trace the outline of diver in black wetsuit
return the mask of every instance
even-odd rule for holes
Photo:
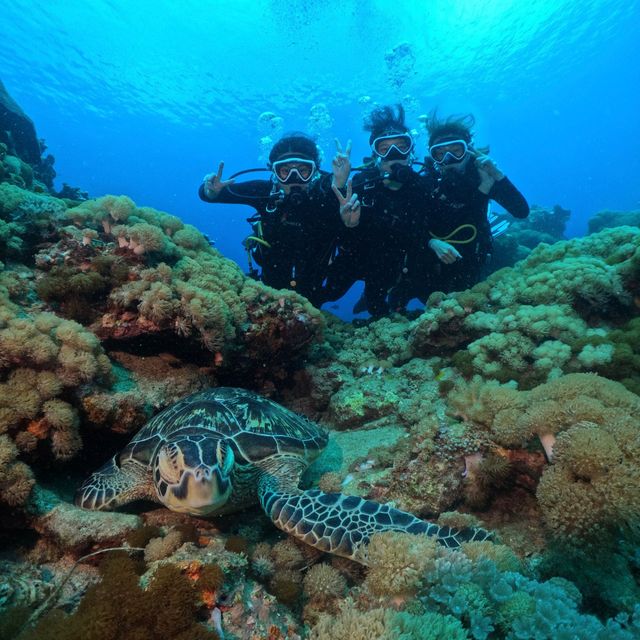
[[[260,279],[267,285],[277,289],[286,288],[293,289],[319,307],[322,302],[320,290],[335,249],[337,236],[342,227],[337,199],[332,191],[332,175],[319,169],[320,155],[316,143],[303,133],[287,134],[275,144],[269,155],[269,167],[273,172],[270,180],[255,180],[234,184],[233,180],[222,180],[223,162],[216,174],[208,174],[199,188],[200,198],[207,202],[217,203],[246,204],[255,208],[256,214],[249,220],[254,232],[245,242],[249,255],[261,268]],[[338,153],[334,161],[334,182],[343,187],[349,173],[349,166],[344,162],[345,154]]]
[[[471,129],[475,121],[472,116],[439,120],[434,112],[426,124],[429,135],[429,152],[433,167],[425,173],[425,178],[430,182],[431,196],[428,219],[428,232],[409,254],[407,260],[407,274],[390,295],[391,305],[400,309],[415,296],[424,303],[432,291],[447,292],[469,288],[478,282],[483,276],[492,251],[492,233],[487,215],[489,202],[493,199],[516,218],[526,218],[530,212],[525,198],[490,158],[480,150],[474,148]]]
[[[374,110],[365,124],[365,130],[372,132],[369,140],[373,154],[373,160],[370,165],[355,175],[352,182],[354,194],[348,189],[346,197],[339,195],[341,214],[346,227],[341,234],[338,253],[329,270],[324,292],[326,301],[341,298],[357,280],[365,280],[364,295],[354,308],[355,313],[366,309],[375,319],[390,312],[386,300],[388,290],[397,282],[404,268],[407,252],[417,238],[425,235],[426,213],[429,197],[428,184],[424,177],[412,170],[414,142],[404,121],[404,109],[398,104],[396,113],[388,106]],[[350,214],[356,220],[355,224],[348,224],[346,217]]]

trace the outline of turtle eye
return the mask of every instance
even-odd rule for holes
[[[216,461],[222,475],[222,476],[226,476],[230,474],[234,463],[234,453],[225,441],[219,441],[216,447]]]
[[[158,454],[157,459],[157,468],[161,476],[167,483],[172,484],[178,483],[182,474],[182,457],[180,449],[174,445],[168,445],[163,447]]]

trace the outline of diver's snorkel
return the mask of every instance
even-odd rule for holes
[[[274,213],[287,196],[289,197],[293,205],[297,206],[302,203],[307,195],[306,191],[299,185],[290,185],[288,194],[283,188],[282,184],[270,168],[265,167],[263,168],[252,168],[243,170],[236,172],[229,177],[229,180],[235,179],[236,177],[250,173],[259,172],[267,172],[271,173],[272,190],[270,192],[266,209],[270,213]],[[234,192],[232,183],[225,188],[231,195],[248,200],[264,200],[264,196],[256,196]],[[316,171],[316,175],[314,175],[308,184],[313,184],[321,175],[321,171]]]
[[[383,179],[387,179],[392,182],[400,184],[404,184],[409,181],[413,172],[410,164],[406,165],[406,164],[395,163],[390,167],[389,171],[385,172]]]
[[[289,192],[286,196],[288,200],[292,205],[296,207],[301,205],[308,197],[308,191],[304,189],[299,185],[291,185]]]
[[[284,191],[280,189],[276,189],[276,184],[274,184],[268,198],[268,202],[265,208],[267,212],[272,213],[277,210],[279,205],[285,197]],[[250,173],[261,172],[268,172],[272,174],[272,182],[278,183],[271,169],[266,167],[253,168],[237,171],[228,178],[233,181],[236,177]],[[246,200],[264,200],[264,196],[260,195],[253,195],[237,193],[233,189],[233,184],[229,184],[225,187],[229,193],[234,196]]]
[[[427,163],[412,159],[410,164],[393,163],[388,171],[381,170],[379,158],[369,157],[364,157],[361,165],[356,167],[352,167],[350,171],[365,171],[370,169],[377,168],[380,172],[378,176],[366,180],[369,183],[374,183],[380,181],[388,180],[396,183],[403,184],[409,181],[415,172],[412,167],[416,165],[421,166],[420,173],[427,168]]]
[[[246,174],[256,172],[266,172],[264,171],[272,172],[269,168],[264,167],[260,168],[252,168],[238,171],[233,174],[229,176],[228,180],[233,180],[237,177]],[[263,199],[263,196],[253,196],[244,194],[240,194],[232,190],[232,184],[226,186],[227,191],[232,195],[239,198],[261,200]]]
[[[324,172],[315,168],[313,172],[306,182],[301,183],[289,181],[289,182],[279,179],[276,173],[272,172],[271,183],[272,181],[272,189],[269,202],[266,209],[269,213],[273,213],[285,200],[294,207],[302,205],[310,196],[309,192],[312,187],[322,176]]]

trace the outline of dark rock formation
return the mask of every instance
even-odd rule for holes
[[[10,153],[33,165],[39,165],[42,151],[40,143],[38,139],[33,121],[29,118],[9,94],[0,80],[0,141],[6,144]]]

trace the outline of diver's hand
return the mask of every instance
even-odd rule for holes
[[[234,183],[234,179],[226,180],[222,180],[222,174],[224,167],[224,162],[220,162],[217,173],[212,173],[205,176],[204,181],[204,192],[207,197],[215,200],[224,187]]]
[[[336,137],[335,141],[337,150],[332,162],[333,174],[333,181],[339,188],[343,188],[347,182],[351,169],[350,155],[352,145],[351,140],[348,141],[346,147],[343,151],[340,141]]]
[[[336,184],[332,182],[332,188],[338,199],[340,206],[340,215],[343,222],[348,228],[356,227],[359,223],[361,207],[357,194],[352,194],[352,181],[348,179],[345,197],[343,196]]]
[[[452,264],[457,260],[462,258],[461,254],[450,244],[442,240],[436,239],[431,239],[427,245],[433,250],[440,261],[446,264]]]
[[[499,169],[497,165],[489,156],[475,152],[475,164],[481,179],[478,189],[483,193],[487,195],[493,186],[495,182],[504,178],[504,173]]]

